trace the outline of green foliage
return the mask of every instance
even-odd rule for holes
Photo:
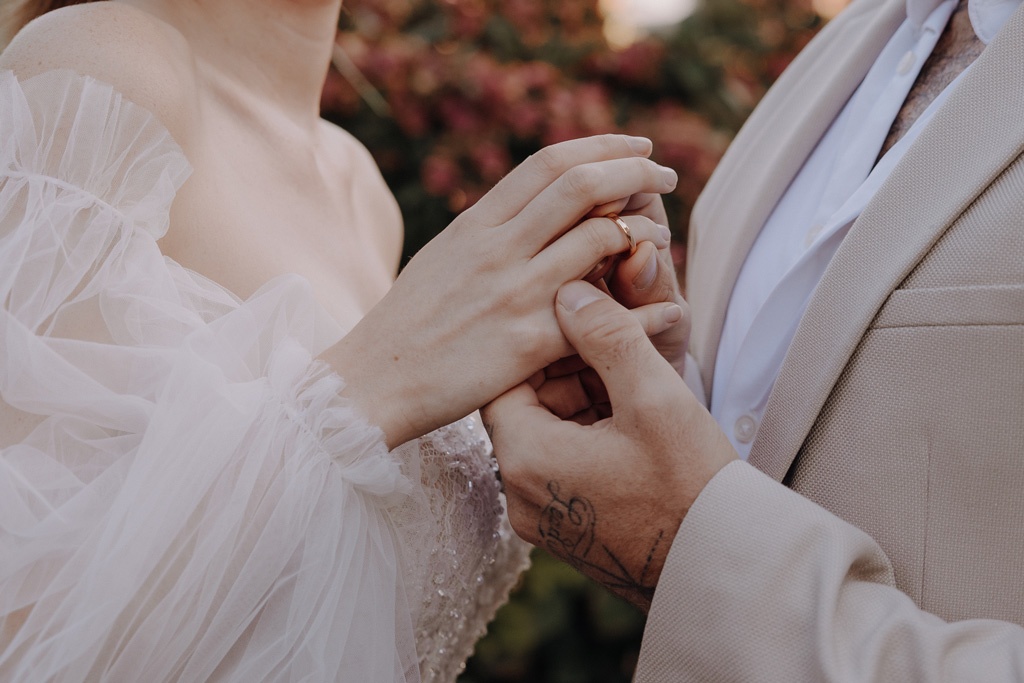
[[[509,604],[501,610],[470,661],[459,683],[509,683],[523,681],[554,683],[610,683],[629,680],[636,663],[644,621],[640,612],[590,581],[570,567],[538,549],[533,555],[533,565]]]
[[[325,116],[351,132],[369,148],[401,205],[406,224],[406,256],[410,256],[517,164],[542,146],[574,137],[616,131],[646,136],[655,141],[655,159],[678,170],[680,187],[666,201],[675,235],[677,263],[682,264],[686,226],[693,203],[728,143],[760,97],[822,23],[807,0],[703,0],[694,14],[675,29],[615,51],[605,42],[597,0],[347,0],[339,41],[341,70],[330,73],[322,101]],[[461,683],[614,683],[630,681],[645,620],[639,612],[538,550],[533,568],[481,641]]]

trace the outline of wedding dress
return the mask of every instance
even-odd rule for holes
[[[156,242],[168,228],[170,202],[190,171],[182,152],[156,118],[100,82],[61,70],[20,82],[9,72],[0,74],[0,672],[2,681],[452,681],[527,561],[526,549],[507,525],[485,433],[471,418],[389,452],[380,433],[338,396],[344,380],[314,358],[343,334],[315,303],[307,282],[297,276],[274,279],[246,302],[162,255]]]

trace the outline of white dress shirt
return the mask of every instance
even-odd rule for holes
[[[906,0],[907,17],[884,48],[858,88],[817,145],[770,215],[749,253],[732,292],[717,355],[710,410],[742,457],[746,459],[775,381],[808,301],[848,230],[958,82],[959,77],[940,94],[894,147],[875,163],[887,135],[910,90],[957,5],[957,0]],[[1022,0],[969,0],[969,15],[976,35],[987,45]]]

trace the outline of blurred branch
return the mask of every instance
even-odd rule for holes
[[[356,65],[349,57],[342,46],[336,44],[332,53],[332,64],[338,72],[359,95],[375,114],[383,118],[390,118],[392,115],[390,107],[383,95],[368,81]]]

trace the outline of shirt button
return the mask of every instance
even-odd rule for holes
[[[904,76],[908,74],[916,62],[916,56],[913,51],[909,51],[903,55],[897,67],[897,75]]]
[[[804,241],[805,248],[809,248],[813,244],[824,228],[824,224],[816,224],[806,233]]]
[[[743,415],[734,423],[734,436],[739,443],[748,444],[753,440],[757,430],[757,422],[751,415]]]

